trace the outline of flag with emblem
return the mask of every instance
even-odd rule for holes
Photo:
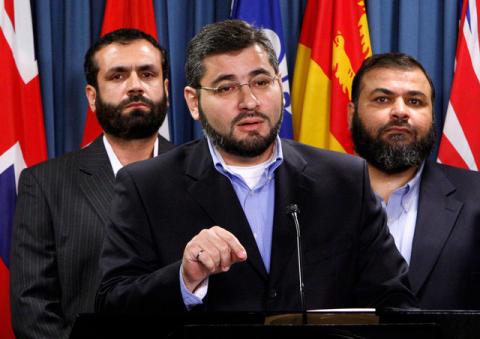
[[[291,104],[288,71],[286,53],[286,47],[284,41],[282,24],[280,6],[278,0],[235,0],[232,4],[232,10],[231,17],[235,19],[240,19],[250,23],[254,26],[261,28],[270,40],[275,50],[279,63],[279,72],[280,70],[284,94],[284,112],[280,135],[283,138],[293,139]]]
[[[157,34],[154,11],[152,0],[139,0],[135,1],[127,0],[106,0],[104,19],[101,34],[102,36],[114,30],[122,28],[135,28],[151,35],[157,39]],[[88,109],[87,114],[84,132],[82,140],[82,147],[88,145],[98,136],[103,132],[96,118],[95,112]],[[159,131],[162,136],[169,140],[168,116],[167,115]]]
[[[27,166],[31,166],[47,158],[46,140],[43,120],[37,62],[35,58],[30,0],[5,0],[0,2],[0,117],[1,124],[0,129],[0,339],[14,338],[11,323],[9,300],[9,258],[13,216],[15,208],[17,187],[20,172]]]
[[[456,64],[449,102],[440,143],[438,158],[439,162],[454,166],[477,171],[480,167],[480,117],[478,110],[480,103],[480,55],[478,21],[480,0],[464,0],[457,42]]]
[[[319,147],[344,152],[353,153],[353,146],[348,126],[347,105],[351,98],[351,85],[355,74],[365,58],[371,55],[371,50],[366,11],[364,1],[352,0],[308,0],[304,16],[297,52],[292,91],[292,106],[294,135],[296,140]]]

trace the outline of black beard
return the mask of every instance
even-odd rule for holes
[[[166,116],[167,110],[167,101],[166,97],[157,102],[151,100],[139,95],[129,97],[116,105],[109,104],[102,100],[99,93],[95,104],[96,110],[96,115],[100,125],[105,132],[121,139],[128,140],[143,139],[151,136],[157,133]],[[139,109],[135,109],[126,114],[122,113],[126,106],[135,102],[141,102],[148,106],[150,110]]]
[[[432,150],[435,142],[435,131],[433,123],[425,137],[419,138],[416,130],[412,129],[405,121],[399,120],[395,120],[390,122],[377,131],[377,135],[373,138],[359,117],[357,107],[355,110],[352,121],[351,131],[354,147],[357,154],[366,160],[369,164],[386,173],[393,174],[402,172],[412,167],[417,167],[428,157]],[[394,126],[400,126],[410,128],[413,134],[414,141],[409,143],[404,143],[402,137],[397,138],[393,137],[388,141],[384,141],[381,136],[385,130]]]
[[[246,117],[261,117],[270,123],[270,119],[263,113],[259,112],[242,112],[232,121],[229,135],[223,135],[212,127],[209,123],[200,105],[199,106],[199,113],[200,121],[202,125],[204,133],[209,137],[213,144],[215,146],[230,154],[243,157],[252,158],[262,154],[267,150],[269,146],[273,144],[279,132],[281,126],[283,115],[283,104],[282,107],[281,116],[275,125],[271,128],[269,133],[267,136],[263,137],[255,131],[249,133],[250,138],[246,140],[238,140],[233,137],[233,127],[237,122]]]

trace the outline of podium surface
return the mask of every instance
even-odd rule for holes
[[[349,313],[335,313],[329,318],[322,314],[321,321],[315,320],[315,314],[309,313],[309,324],[303,325],[296,321],[285,323],[266,322],[269,318],[281,316],[261,313],[188,313],[176,314],[166,313],[148,316],[84,314],[79,316],[72,330],[71,339],[86,338],[182,338],[189,339],[240,338],[244,339],[267,338],[291,338],[300,339],[304,338],[371,339],[418,339],[467,339],[480,338],[480,311],[442,311],[396,310],[381,310],[371,314],[360,314],[367,317],[356,323],[355,316],[359,317],[358,313],[352,314],[354,320],[349,320]],[[378,321],[372,321],[372,315]],[[299,320],[301,315],[297,314]]]

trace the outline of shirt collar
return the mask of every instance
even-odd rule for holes
[[[273,153],[271,158],[266,162],[264,164],[265,169],[271,174],[283,162],[283,153],[280,136],[277,136],[275,140]],[[210,138],[206,136],[210,153],[212,158],[215,169],[219,172],[225,175],[230,178],[236,175],[228,170],[224,161],[221,155],[213,144]]]
[[[111,165],[115,176],[116,176],[117,173],[123,166],[116,155],[111,145],[108,140],[104,134],[102,139]],[[154,144],[153,156],[156,157],[158,154],[158,137],[157,137]]]
[[[403,186],[398,188],[392,192],[392,195],[400,195],[400,204],[404,212],[408,212],[415,200],[415,197],[418,196],[420,184],[420,180],[424,167],[425,161],[420,166],[416,173],[414,177]]]

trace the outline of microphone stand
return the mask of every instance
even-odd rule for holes
[[[296,231],[297,257],[298,266],[299,284],[299,288],[300,302],[302,314],[302,324],[306,324],[308,323],[304,292],[303,271],[303,265],[301,245],[301,234],[300,227],[298,219],[298,215],[300,212],[298,206],[295,204],[290,204],[287,208],[287,212],[292,218],[294,222]]]

